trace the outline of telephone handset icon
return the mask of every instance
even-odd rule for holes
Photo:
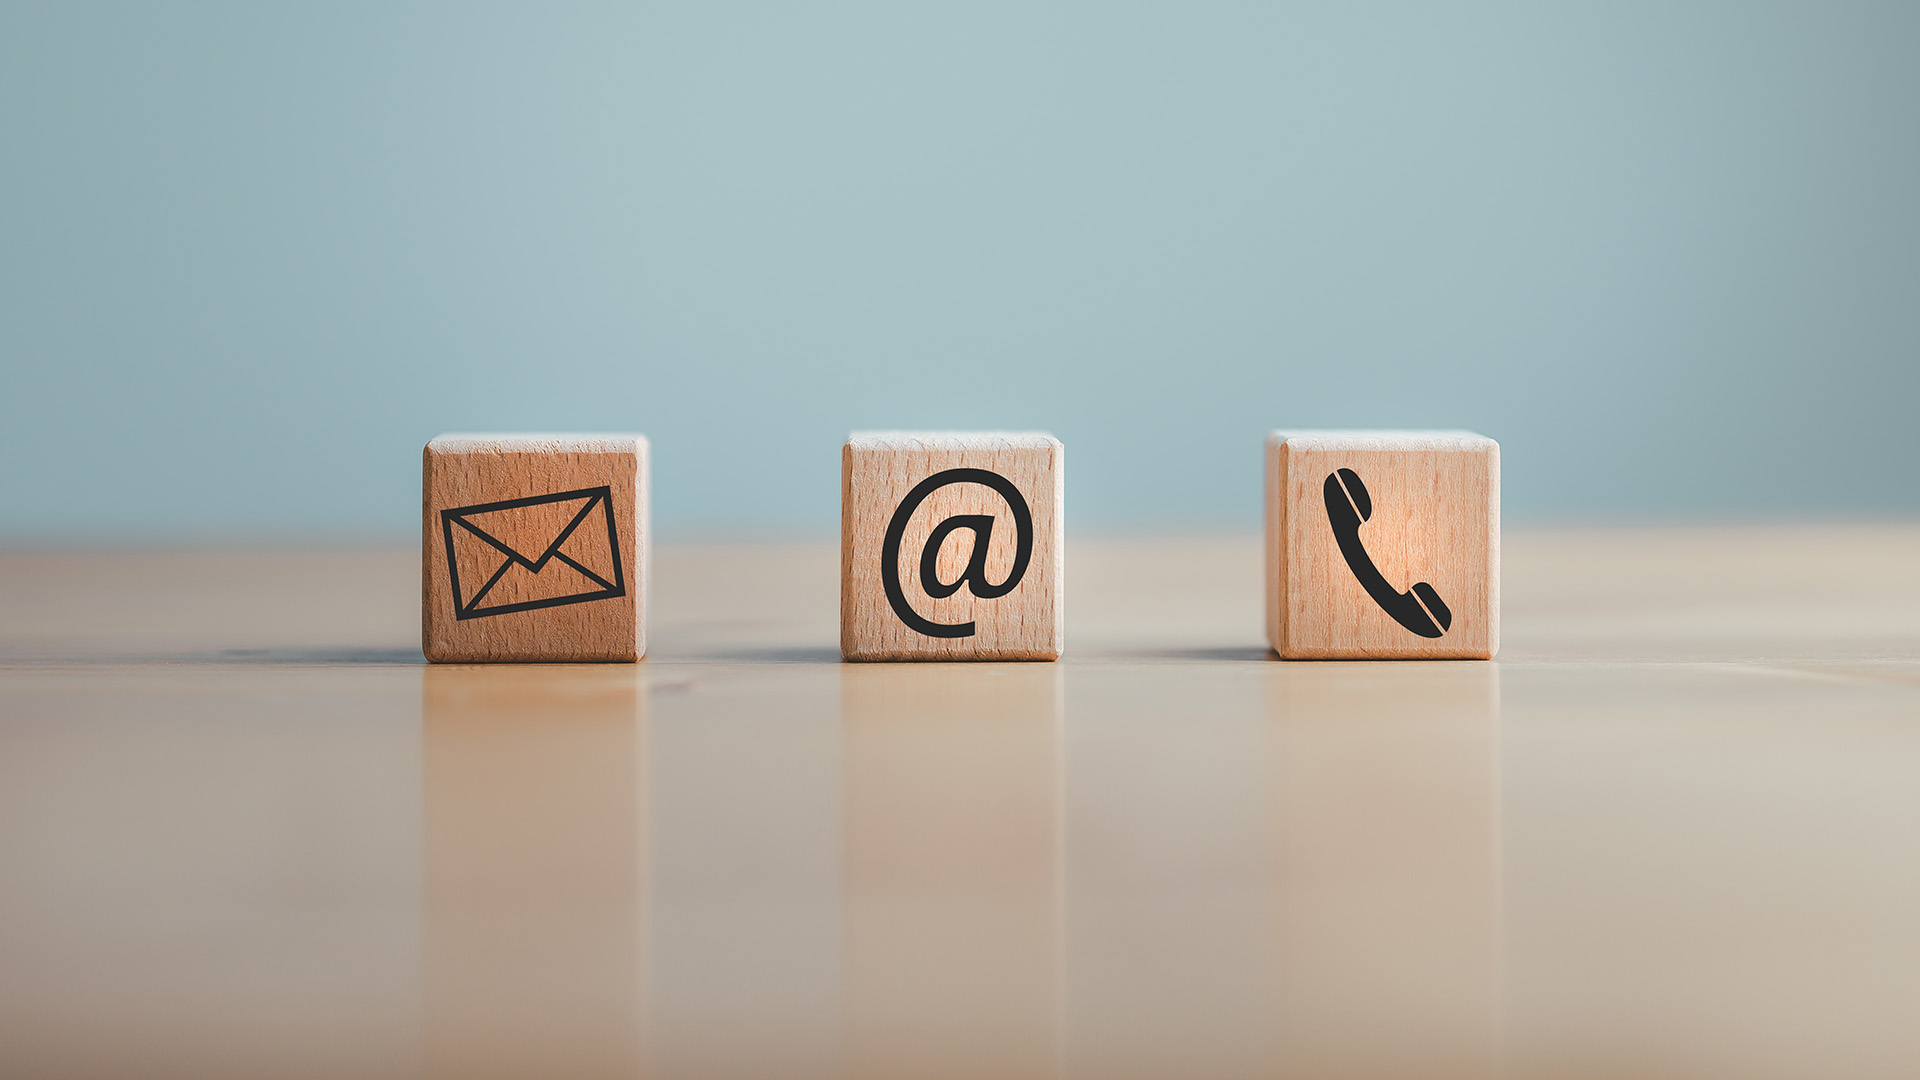
[[[1371,499],[1355,471],[1343,468],[1327,477],[1323,487],[1324,500],[1332,530],[1343,556],[1358,581],[1379,606],[1404,628],[1422,637],[1439,639],[1450,627],[1452,619],[1450,610],[1430,584],[1417,581],[1408,592],[1397,592],[1376,567],[1360,540],[1359,528],[1371,515]]]

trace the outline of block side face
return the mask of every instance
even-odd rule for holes
[[[1265,445],[1264,460],[1263,584],[1267,639],[1276,652],[1284,651],[1288,594],[1285,569],[1287,516],[1283,488],[1287,452],[1284,440],[1270,436]]]
[[[1063,655],[1065,630],[1064,609],[1065,562],[1064,511],[1064,444],[1048,434],[1051,476],[1052,480],[1050,519],[1052,523],[1049,548],[1051,555],[1051,609],[1053,620],[1050,646],[1028,658],[1040,660],[1057,660]]]
[[[840,561],[840,632],[842,657],[848,659],[856,658],[859,647],[856,618],[858,603],[856,590],[859,579],[853,564],[855,549],[854,529],[856,518],[854,474],[856,466],[856,452],[852,438],[842,447],[842,507]]]
[[[435,543],[438,517],[433,508],[435,487],[442,455],[430,441],[422,453],[422,489],[421,580],[420,591],[421,613],[421,645],[423,656],[430,662],[440,662],[445,658],[437,654],[433,614],[435,606],[434,569],[437,547]]]
[[[651,492],[650,443],[643,437],[636,437],[637,441],[633,451],[635,500],[632,509],[634,555],[631,565],[635,568],[628,581],[633,598],[633,662],[646,656],[653,551],[651,541]]]
[[[843,450],[841,654],[848,660],[1057,660],[1063,648],[1063,446],[1049,437],[1040,445],[889,449],[853,438]],[[1008,491],[1026,508],[1028,551],[1025,567],[1014,577],[1021,531]],[[889,592],[886,554],[890,529],[898,527]]]
[[[423,485],[423,653],[434,662],[633,662],[645,654],[649,498],[646,442],[629,438],[616,450],[473,450],[438,440],[427,449]]]
[[[1486,564],[1488,587],[1488,605],[1487,618],[1488,632],[1485,659],[1492,659],[1500,649],[1502,547],[1500,453],[1498,445],[1489,440],[1490,445],[1484,451],[1487,471],[1488,499],[1486,526],[1489,542]]]
[[[1284,562],[1287,592],[1284,643],[1275,650],[1288,659],[1490,658],[1497,643],[1497,447],[1476,437],[1476,442],[1436,447],[1420,443],[1389,449],[1357,449],[1288,438],[1283,484],[1287,513]],[[1436,594],[1445,614],[1427,601]],[[1425,582],[1431,594],[1415,588]]]

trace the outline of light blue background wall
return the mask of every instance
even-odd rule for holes
[[[1086,527],[1256,526],[1261,435],[1273,425],[1470,426],[1501,439],[1512,518],[1911,514],[1920,507],[1920,4],[1281,5],[1046,3],[736,5],[32,4],[7,0],[0,26],[0,541],[398,538],[416,529],[419,445],[442,429],[642,429],[655,440],[656,518],[668,534],[830,529],[837,516],[838,441],[853,427],[1049,427],[1069,444],[1069,516]]]

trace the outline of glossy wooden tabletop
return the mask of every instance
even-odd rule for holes
[[[836,662],[836,550],[829,544],[667,547],[656,555],[650,659],[637,666],[423,667],[417,650],[417,563],[412,552],[0,556],[0,1076],[1321,1077],[1912,1077],[1920,1074],[1920,526],[1508,531],[1502,655],[1493,663],[1284,663],[1261,642],[1257,537],[1069,542],[1067,659],[1058,664],[843,665]]]

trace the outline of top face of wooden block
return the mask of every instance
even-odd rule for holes
[[[846,446],[849,451],[860,452],[968,451],[1024,450],[1054,450],[1063,448],[1063,443],[1046,432],[929,432],[901,431],[856,431],[849,436]]]
[[[1337,430],[1283,429],[1271,432],[1267,440],[1270,446],[1284,446],[1324,451],[1414,451],[1419,452],[1482,451],[1498,448],[1495,441],[1479,434],[1462,430]]]
[[[647,439],[642,435],[630,433],[556,434],[530,433],[473,434],[467,433],[453,433],[440,435],[427,443],[428,454],[547,453],[588,454],[599,453],[633,453],[647,447]]]
[[[1063,639],[1061,519],[1064,447],[1047,433],[963,433],[859,432],[850,437],[843,451],[842,592],[842,653],[855,660],[1050,660],[1059,657]]]
[[[647,441],[639,435],[445,435],[430,442],[424,451],[422,553],[423,653],[434,662],[548,661],[634,661],[644,654]]]

